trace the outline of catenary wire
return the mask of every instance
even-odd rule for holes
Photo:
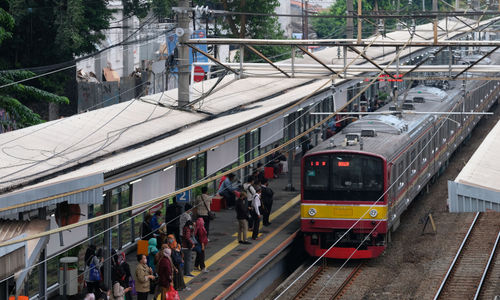
[[[137,217],[137,213],[136,215],[130,217],[98,233],[96,233],[92,236],[79,242],[73,246],[73,248],[91,240],[96,238],[102,234],[119,226],[128,222],[133,218]],[[59,252],[51,257],[37,263],[31,266],[27,267],[20,271],[21,272],[28,271],[41,264],[47,262],[55,257],[69,251],[66,249]],[[245,153],[247,154],[253,151],[258,148],[261,144],[266,142],[270,140],[274,136],[280,132],[276,131],[275,133]],[[284,128],[295,125],[295,124],[301,117],[299,116],[286,126]],[[168,225],[170,223],[174,221],[181,216],[177,216],[177,217],[169,221],[164,223],[164,225]],[[316,106],[320,104],[315,102],[315,105],[309,105],[307,112]],[[12,276],[2,279],[0,283],[4,281],[14,277],[16,275],[10,275]],[[147,208],[143,211],[146,211],[154,207],[157,204],[153,204]],[[193,210],[198,206],[194,205],[189,211]],[[112,257],[106,257],[105,261],[111,258]],[[238,158],[232,162],[238,162]],[[157,231],[160,229],[155,229],[153,233]],[[216,171],[211,174],[214,174],[219,171]],[[89,271],[87,269],[84,274]],[[198,181],[205,179],[203,178]],[[207,175],[205,178],[209,176]]]
[[[386,190],[367,210],[344,234],[340,237],[316,260],[300,275],[281,293],[274,299],[278,299],[280,297],[294,284],[305,274],[321,259],[351,230],[353,229],[355,225],[359,223],[368,212],[381,200],[382,200],[385,195],[399,180],[419,157],[419,155],[427,148],[422,146],[422,148],[412,161],[408,165],[405,169],[394,181]],[[444,120],[439,127],[434,133],[429,140],[424,146],[428,146],[433,140],[443,125],[448,124]],[[330,278],[320,292],[325,288],[328,283],[338,272],[345,264],[345,262],[334,275]],[[451,113],[462,102],[457,102],[450,111]],[[449,113],[447,117],[444,116],[439,119],[448,119]],[[362,241],[358,247],[359,248],[363,242]],[[348,261],[354,253],[347,259]],[[381,223],[378,221],[377,226]],[[461,101],[465,101],[464,97]],[[365,239],[370,235],[368,234]]]

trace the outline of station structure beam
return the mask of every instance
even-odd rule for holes
[[[239,75],[239,72],[233,69],[222,63],[217,59],[211,55],[204,51],[191,44],[188,44],[186,45],[195,51],[196,51],[207,57],[209,59],[218,65],[229,71],[233,72],[234,74]]]
[[[378,64],[372,59],[365,54],[364,55],[364,51],[360,51],[354,47],[350,46],[348,48],[360,55],[369,62],[381,71],[382,71],[393,79],[396,79],[393,75],[388,72]]]
[[[325,64],[314,55],[308,51],[308,50],[301,46],[297,46],[297,48],[301,50],[302,52],[310,57],[332,73],[339,76],[341,79],[342,77],[342,76],[331,68]]]
[[[205,39],[191,39],[185,43],[189,45],[205,44],[218,45],[245,45],[288,46],[340,46],[365,47],[369,45],[372,47],[401,47],[405,46],[418,47],[437,47],[449,46],[454,47],[458,46],[463,47],[493,47],[500,46],[500,40],[489,41],[487,40],[438,40],[436,44],[430,40],[417,40],[413,39],[412,41],[391,39],[374,41],[374,39],[363,39],[359,42],[355,39],[333,39],[311,40],[279,40],[257,39],[234,39],[226,38],[222,39],[209,38]]]
[[[263,59],[269,64],[276,69],[285,75],[286,77],[291,78],[291,77],[288,73],[284,71],[276,65],[269,59],[259,51],[253,47],[249,45],[245,45],[245,47],[246,47],[253,52]]]
[[[490,55],[497,50],[500,46],[497,46],[486,54],[481,57],[481,58],[477,60],[473,63],[472,63],[467,67],[463,70],[461,71],[453,77],[453,79],[457,79],[460,75],[469,70],[477,64],[488,56]]]
[[[416,70],[426,62],[430,59],[430,56],[427,56],[408,71],[401,76],[404,77],[408,74],[415,71]],[[446,47],[441,47],[433,54],[436,55],[442,51]]]

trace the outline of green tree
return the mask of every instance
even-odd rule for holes
[[[313,28],[317,33],[319,38],[346,38],[346,18],[332,18],[313,18],[312,23]],[[393,0],[362,0],[362,10],[365,12],[369,12],[373,13],[378,11],[382,14],[388,14],[384,11],[394,11],[398,10],[397,4],[398,2]],[[320,14],[325,15],[336,15],[334,16],[346,15],[347,8],[346,1],[336,1],[328,10]],[[363,20],[363,30],[362,34],[364,38],[371,36],[376,32],[379,19],[372,18]],[[400,13],[409,13],[413,11],[417,11],[421,12],[421,4],[415,3],[411,5],[405,4],[399,0],[399,9]],[[387,32],[395,29],[396,20],[392,19],[382,19],[385,26],[385,31]],[[356,35],[357,19],[353,19],[354,29],[354,36]],[[416,19],[417,24],[428,22],[430,20]],[[353,0],[354,11],[357,11],[357,1]],[[404,22],[409,22],[411,21],[405,18]],[[431,3],[431,1],[426,2]]]
[[[0,70],[0,85],[10,85],[0,89],[0,104],[14,119],[18,128],[33,125],[42,122],[41,112],[46,111],[47,102],[60,103],[70,103],[67,97],[56,95],[65,93],[65,86],[75,81],[74,69],[30,81],[30,86],[22,84],[11,84],[17,81],[34,77],[35,73],[27,70],[17,71],[5,71],[26,68],[44,72],[59,68],[61,62],[70,61],[76,56],[95,51],[97,45],[104,37],[102,30],[108,28],[112,11],[108,9],[106,0],[45,0],[41,1],[19,0],[0,0]],[[53,66],[36,68],[53,64]]]
[[[124,10],[125,15],[130,16],[134,15],[140,19],[144,19],[151,11],[155,17],[160,18],[165,18],[173,16],[172,7],[177,4],[177,0],[146,0],[148,1],[140,0],[123,0]]]
[[[220,27],[227,31],[229,36],[235,38],[266,39],[284,39],[284,33],[279,24],[277,16],[268,16],[245,14],[231,14],[231,12],[269,14],[275,13],[275,8],[280,5],[279,0],[244,0],[238,1],[218,0],[212,2],[216,6],[221,6],[225,11],[230,12],[223,18],[217,18],[216,21]],[[280,60],[290,57],[290,48],[285,46],[255,46],[256,49],[272,60]],[[262,60],[255,54],[247,49],[245,52],[245,60],[257,61]]]

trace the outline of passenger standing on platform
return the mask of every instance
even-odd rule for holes
[[[119,275],[118,278],[121,286],[127,289],[130,285],[131,276],[130,267],[126,261],[126,257],[124,252],[119,253],[113,248],[111,252],[112,254],[112,271],[116,274],[114,275]],[[132,299],[131,290],[130,288],[124,297],[127,299]]]
[[[271,160],[269,165],[273,167],[274,171],[274,178],[277,178],[281,171],[283,167],[282,166],[282,162],[287,160],[285,156],[279,151],[275,151],[271,156]],[[278,148],[279,146],[277,143],[274,147],[274,149]]]
[[[99,285],[99,281],[94,280],[90,278],[90,273],[91,265],[99,271],[103,261],[99,259],[96,255],[96,245],[89,245],[86,251],[84,259],[85,259],[85,268],[84,277],[86,282],[87,288],[87,293],[93,293],[96,298],[100,294]]]
[[[162,250],[161,256],[159,260],[157,269],[159,278],[158,285],[159,285],[157,291],[152,299],[156,299],[159,292],[161,296],[161,300],[166,300],[166,293],[168,292],[173,280],[173,265],[170,257],[171,253],[171,249],[167,247]]]
[[[118,265],[115,262],[114,265],[112,269],[112,287],[111,292],[113,297],[111,298],[118,300],[124,300],[126,294],[132,289],[129,287],[125,288],[122,283],[125,276],[125,275],[124,271],[120,269]]]
[[[247,195],[245,192],[241,192],[239,197],[236,201],[236,215],[238,223],[238,242],[242,244],[251,244],[247,240],[248,222],[248,218],[249,214],[248,207]]]
[[[158,252],[157,243],[157,239],[155,238],[151,238],[148,242],[148,266],[152,268],[153,272],[155,272],[155,257]]]
[[[184,226],[187,221],[192,221],[192,205],[188,203],[186,203],[184,207],[184,212],[181,214],[180,219],[180,223],[179,228],[181,241],[180,239],[181,244],[182,242],[183,230]]]
[[[205,186],[201,188],[201,195],[198,195],[195,200],[195,206],[197,209],[198,217],[202,217],[204,221],[204,226],[206,230],[208,238],[209,230],[210,219],[209,217],[210,207],[212,203],[212,197],[211,197],[207,194],[208,190],[209,189]]]
[[[263,225],[266,226],[272,225],[269,221],[269,217],[271,212],[273,201],[274,192],[273,191],[269,186],[269,184],[268,179],[263,179],[261,182],[261,189],[262,207],[261,205],[263,212],[262,211],[263,219]]]
[[[257,241],[258,237],[260,224],[261,215],[260,211],[261,201],[261,188],[257,186],[256,193],[252,201],[252,208],[253,208],[251,212],[253,220],[253,228],[252,239]]]
[[[135,285],[137,293],[137,300],[147,300],[150,289],[150,280],[155,280],[155,275],[154,277],[152,269],[147,264],[147,258],[144,254],[137,255],[138,264],[135,271],[135,275],[136,285]]]
[[[167,240],[168,246],[171,250],[171,257],[173,264],[174,268],[173,283],[174,287],[177,291],[186,290],[190,290],[190,288],[186,287],[184,280],[184,262],[183,257],[180,246],[175,239],[175,236],[171,234],[172,235],[168,235]]]
[[[254,176],[248,176],[246,181],[243,185],[243,188],[246,193],[247,197],[246,201],[249,207],[251,207],[251,202],[253,199],[256,192],[254,185],[255,184],[255,180]],[[248,218],[247,221],[247,228],[253,229],[253,218]],[[252,210],[251,208],[250,211]]]
[[[207,243],[208,245],[208,240],[206,230],[204,226],[204,222],[203,218],[199,217],[196,222],[195,235],[196,240],[198,241],[198,245],[195,247],[197,255],[196,254],[195,264],[194,266],[203,272],[208,272],[205,265],[205,250]]]
[[[158,234],[157,230],[160,228],[161,220],[160,221],[161,215],[161,211],[159,208],[154,214],[152,218],[151,219],[150,223],[151,231],[152,229],[153,233]]]
[[[235,196],[234,191],[237,189],[232,186],[236,176],[232,173],[230,173],[221,185],[218,191],[218,194],[224,197],[226,200],[227,205],[230,210],[235,204]]]
[[[184,255],[184,272],[185,276],[194,277],[191,273],[192,267],[192,252],[195,246],[194,239],[194,226],[192,220],[187,220],[183,228],[182,241],[182,251]]]
[[[141,226],[141,240],[146,240],[146,241],[153,237],[152,231],[150,223],[152,217],[151,214],[147,213]]]
[[[167,225],[167,234],[174,234],[176,238],[176,239],[180,240],[179,229],[180,224],[180,220],[179,218],[182,213],[182,207],[178,204],[177,203],[177,199],[175,195],[172,199],[172,203],[168,206],[166,210],[165,221]]]

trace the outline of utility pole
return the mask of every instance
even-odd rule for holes
[[[437,30],[438,20],[437,16],[436,16],[433,23],[434,42],[434,44],[437,44]],[[432,10],[437,13],[438,9],[438,7],[437,0],[433,0],[432,3]]]
[[[360,43],[362,38],[362,17],[361,19],[362,11],[362,0],[358,0],[358,6],[357,10],[358,14],[358,23],[357,42]]]
[[[178,25],[181,30],[176,30],[179,36],[178,67],[179,74],[178,85],[178,106],[181,107],[187,105],[189,102],[189,83],[190,79],[189,60],[189,52],[188,47],[184,43],[189,40],[189,16],[188,12],[189,2],[188,0],[179,0],[180,11],[178,15]]]
[[[348,39],[352,39],[353,37],[353,18],[347,18],[346,23],[346,38]],[[353,0],[347,0],[347,7],[346,5],[347,10],[347,14],[348,16],[352,16],[353,14]]]
[[[305,0],[305,13],[304,30],[304,39],[307,40],[308,38],[308,0]]]

